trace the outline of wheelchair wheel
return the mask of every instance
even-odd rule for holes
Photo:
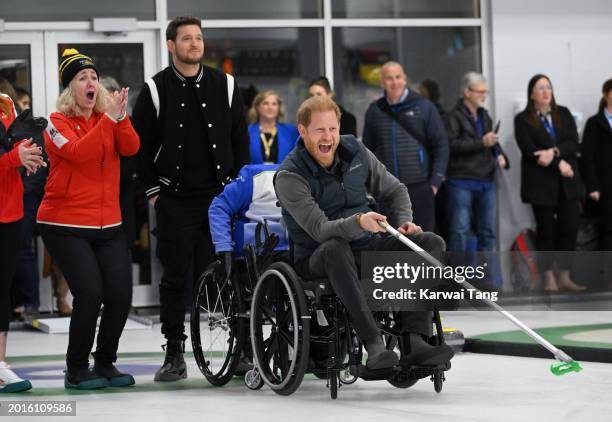
[[[440,393],[442,390],[445,379],[444,371],[440,370],[435,370],[432,376],[432,377],[434,384],[434,389],[436,393]]]
[[[230,381],[240,361],[241,352],[245,343],[247,333],[245,320],[240,316],[244,315],[244,305],[242,301],[240,288],[234,284],[232,280],[218,279],[215,274],[215,264],[213,263],[206,270],[198,281],[195,300],[191,316],[191,337],[194,356],[201,372],[212,385],[221,386]]]
[[[338,374],[335,372],[330,373],[329,382],[330,393],[331,399],[336,399],[338,394],[338,383],[339,385],[338,378]]]
[[[251,307],[251,315],[250,328],[254,363],[264,382],[279,395],[291,395],[301,384],[308,363],[309,351],[310,318],[303,289],[297,276],[291,267],[285,263],[275,262],[260,277],[254,290]]]
[[[261,388],[264,384],[264,383],[258,371],[254,369],[250,369],[252,370],[247,371],[244,377],[245,384],[249,389],[253,390],[257,390]]]

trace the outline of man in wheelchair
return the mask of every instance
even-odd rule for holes
[[[222,264],[221,269],[225,271],[226,275],[230,274],[234,257],[242,257],[244,253],[244,246],[249,244],[259,248],[269,238],[269,234],[274,234],[278,241],[274,246],[274,251],[288,251],[286,232],[280,223],[281,213],[272,181],[279,164],[251,164],[245,166],[241,169],[237,178],[227,185],[221,194],[214,198],[209,209],[209,219],[212,240],[219,260]],[[266,239],[262,239],[261,227],[264,228]]]
[[[280,165],[274,180],[274,186],[281,205],[283,218],[293,245],[293,254],[296,272],[305,279],[326,278],[348,312],[351,321],[368,354],[366,366],[370,371],[398,366],[399,358],[395,352],[386,348],[371,312],[363,312],[367,307],[365,296],[360,285],[356,255],[363,251],[394,251],[407,249],[402,243],[384,233],[378,222],[388,218],[369,209],[368,193],[391,210],[390,223],[399,227],[400,232],[429,252],[440,253],[446,248],[443,239],[432,233],[425,233],[412,222],[411,202],[406,188],[365,146],[352,135],[339,136],[339,108],[331,99],[315,96],[305,101],[298,110],[298,129],[301,137],[294,149]],[[444,344],[433,346],[426,341],[432,334],[432,312],[400,312],[403,360],[410,365],[438,365],[448,362],[453,356],[452,348]]]

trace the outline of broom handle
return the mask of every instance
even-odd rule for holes
[[[574,360],[564,352],[553,345],[525,324],[512,314],[490,299],[484,298],[482,300],[495,310],[503,315],[538,343],[552,353],[556,359],[567,363]],[[443,264],[415,243],[384,221],[378,221],[379,225],[383,228],[390,234],[431,264],[437,267],[444,267]],[[466,281],[461,283],[457,283],[471,289],[478,290],[473,285]]]

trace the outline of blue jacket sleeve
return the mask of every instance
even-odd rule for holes
[[[225,187],[222,193],[213,199],[208,213],[209,217],[209,223],[212,239],[216,253],[233,251],[235,245],[232,236],[232,223],[234,219],[243,214],[248,208],[251,201],[253,190],[253,185],[252,178],[245,166],[240,172],[238,177]]]
[[[448,137],[442,120],[438,112],[435,107],[431,102],[427,101],[427,106],[428,117],[426,121],[426,128],[427,138],[429,142],[431,159],[431,163],[430,184],[438,188],[442,183],[444,179],[449,159],[449,150]]]

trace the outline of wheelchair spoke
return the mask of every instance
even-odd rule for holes
[[[263,303],[258,306],[259,310],[262,312],[262,319],[268,320],[270,324],[275,325],[276,325],[274,318],[272,315],[273,311],[267,307],[266,307]]]
[[[293,335],[285,330],[280,328],[278,330],[278,336],[282,338],[289,346],[294,347]]]

